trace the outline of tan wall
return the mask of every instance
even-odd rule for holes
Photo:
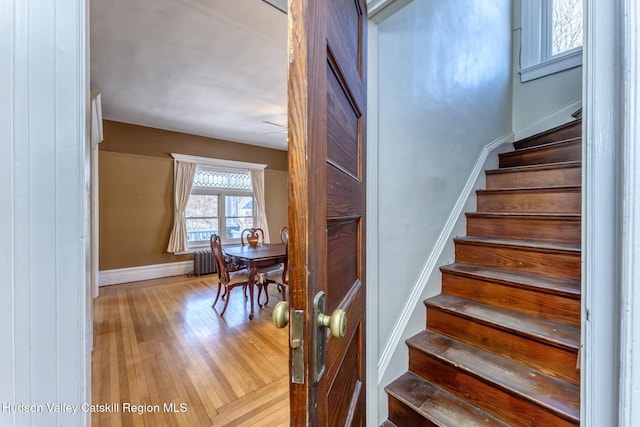
[[[100,244],[99,269],[104,270],[191,260],[191,255],[174,256],[166,251],[173,220],[173,162],[171,152],[192,155],[267,164],[265,172],[265,192],[271,237],[275,241],[279,240],[279,230],[287,221],[287,153],[283,151],[177,133],[116,122],[104,121],[104,141],[100,144],[99,165],[99,192]]]
[[[271,242],[280,242],[280,231],[282,227],[287,225],[288,217],[288,188],[287,181],[288,175],[286,171],[277,171],[265,170],[265,197],[267,205],[266,208],[269,227],[269,233]]]

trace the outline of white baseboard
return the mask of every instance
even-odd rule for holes
[[[522,139],[528,137],[555,127],[574,120],[572,116],[582,105],[582,100],[578,99],[555,110],[521,129],[514,130],[514,136],[515,140]]]
[[[193,271],[193,261],[178,262],[152,265],[135,267],[107,270],[103,270],[99,272],[99,286],[105,286],[123,283],[139,281],[188,274]]]
[[[480,175],[483,171],[485,163],[490,153],[503,145],[514,141],[514,134],[509,134],[486,145],[482,150],[469,176],[467,181],[452,210],[413,288],[397,320],[388,340],[384,345],[378,361],[378,385],[380,385],[391,360],[397,349],[410,318],[418,306],[420,299],[441,255],[446,244],[452,240],[452,233],[455,225],[464,213],[463,209],[473,190]]]

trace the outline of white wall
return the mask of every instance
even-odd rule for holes
[[[582,67],[578,67],[538,79],[522,83],[518,72],[520,68],[521,32],[521,0],[513,0],[513,19],[513,119],[513,130],[517,139],[534,134],[571,120],[571,114],[579,108],[582,95]],[[550,113],[557,112],[565,114],[555,114],[548,120]]]
[[[378,97],[378,141],[369,140],[369,150],[377,150],[377,169],[369,172],[377,179],[369,184],[378,197],[377,224],[377,260],[368,263],[368,276],[376,275],[378,286],[378,354],[389,352],[392,332],[401,316],[408,316],[402,310],[429,259],[437,256],[434,247],[465,185],[484,146],[511,133],[512,104],[511,59],[511,0],[469,3],[463,0],[413,1],[378,25],[377,53]],[[392,362],[382,374],[382,387],[406,370],[407,350],[402,341],[393,351]],[[409,323],[402,337],[410,336],[425,328],[425,308],[421,302],[411,309]],[[438,268],[429,279],[420,300],[441,292]],[[386,414],[386,403],[381,395],[379,409],[381,419]],[[454,260],[449,252],[437,265]]]
[[[87,424],[87,414],[50,411],[45,405],[59,403],[78,405],[89,400],[90,291],[87,287],[85,264],[88,227],[85,202],[88,191],[88,177],[85,167],[85,145],[88,140],[86,127],[89,96],[86,74],[86,7],[84,0],[2,0],[0,6],[0,143],[0,248],[0,426],[78,426]],[[35,405],[35,412],[20,412],[20,407],[5,405]]]

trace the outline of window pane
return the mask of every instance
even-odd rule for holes
[[[552,17],[552,55],[560,54],[583,45],[583,21],[582,6],[583,0],[553,0]]]
[[[253,217],[253,196],[226,196],[225,201],[225,213],[227,217]]]
[[[195,174],[193,184],[194,188],[212,188],[227,189],[252,190],[252,184],[249,172],[231,172],[202,168],[198,167]]]
[[[185,215],[187,218],[198,217],[206,217],[211,218],[218,217],[218,195],[195,195],[191,194],[185,211]]]
[[[218,219],[218,195],[190,195],[185,212],[186,220],[187,242],[208,241],[212,233],[219,234]]]
[[[241,234],[242,230],[253,227],[253,222],[252,218],[235,217],[233,218],[226,218],[226,239],[239,239]]]
[[[244,229],[253,227],[253,196],[225,196],[226,239],[236,239],[240,237],[240,234]]]
[[[207,241],[210,239],[211,234],[219,234],[218,227],[218,218],[212,219],[186,219],[187,240],[188,242]]]

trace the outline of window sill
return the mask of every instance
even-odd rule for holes
[[[525,68],[524,68],[519,71],[521,80],[522,83],[544,77],[550,75],[573,68],[577,67],[582,65],[582,49],[578,49],[568,54],[554,58],[548,61]]]

